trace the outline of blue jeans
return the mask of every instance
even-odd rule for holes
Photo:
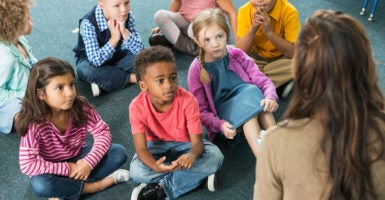
[[[117,51],[114,55],[111,60],[116,60],[115,62],[109,61],[98,67],[97,67],[90,63],[87,57],[81,57],[77,59],[76,63],[76,67],[78,78],[85,81],[89,83],[95,83],[101,88],[108,92],[116,90],[123,89],[127,85],[129,81],[130,73],[134,73],[133,65],[134,59],[136,55],[127,50],[122,51]]]
[[[216,172],[221,167],[224,157],[218,147],[207,140],[203,140],[204,150],[201,156],[195,160],[193,167],[189,169],[184,169],[167,173],[157,173],[142,163],[138,158],[136,154],[133,158],[130,165],[130,175],[133,181],[137,183],[159,183],[165,190],[168,199],[174,199],[198,187],[206,177]],[[166,155],[166,159],[165,163],[169,163],[174,160],[175,160],[180,156],[189,152],[191,148],[191,143],[177,142],[147,142],[147,147],[156,161],[157,160]]]
[[[82,193],[84,185],[84,181],[75,180],[64,176],[60,176],[52,174],[39,174],[31,177],[30,184],[32,191],[37,195],[43,197],[55,197],[67,199],[79,199]],[[126,149],[122,145],[116,144],[111,144],[110,148],[102,159],[92,171],[88,178],[85,182],[94,182],[102,179],[106,177],[123,165],[127,161],[127,156]],[[66,161],[69,162],[75,162],[80,159],[86,156],[90,151],[93,146],[89,145],[82,148],[78,156],[77,156]]]

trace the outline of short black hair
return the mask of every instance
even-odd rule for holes
[[[145,49],[140,52],[135,58],[134,63],[135,73],[136,71],[136,76],[138,83],[141,79],[141,76],[145,74],[145,70],[149,65],[160,62],[170,62],[175,63],[175,57],[172,51],[168,48],[163,46],[157,45]]]

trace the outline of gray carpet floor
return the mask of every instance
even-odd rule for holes
[[[28,38],[34,54],[39,60],[48,56],[54,56],[69,61],[74,67],[75,63],[72,50],[77,40],[77,34],[73,32],[78,26],[78,19],[83,16],[98,0],[35,0],[36,4],[31,9],[34,25],[32,33]],[[226,157],[223,166],[218,172],[218,181],[219,189],[215,192],[210,192],[204,188],[199,188],[181,197],[180,199],[251,199],[255,177],[255,166],[256,162],[246,142],[243,142],[231,149],[225,143],[217,143]],[[380,0],[374,22],[367,22],[367,16],[359,16],[364,1],[352,0],[342,0],[338,1],[326,0],[310,0],[306,1],[292,0],[291,2],[298,8],[302,22],[314,11],[318,9],[336,9],[352,15],[361,21],[366,28],[372,44],[372,48],[376,60],[380,84],[385,90],[385,52],[384,48],[385,42],[385,2]],[[113,142],[123,144],[127,149],[130,160],[134,154],[134,148],[132,140],[127,108],[132,99],[140,92],[138,86],[133,85],[119,91],[110,93],[97,98],[92,97],[89,85],[83,82],[77,83],[80,94],[86,96],[106,122],[110,125]],[[18,162],[19,135],[13,134],[9,135],[0,135],[0,200],[17,200],[26,199],[30,200],[45,199],[34,196],[29,186],[29,177],[20,172]],[[136,18],[137,28],[141,34],[147,48],[148,46],[148,36],[154,24],[153,15],[158,9],[167,9],[170,1],[166,0],[153,1],[149,0],[131,0],[131,9]],[[121,184],[96,194],[84,196],[81,199],[95,199],[106,200],[129,199],[135,185],[130,182],[125,184]],[[180,85],[186,88],[186,78],[189,65],[193,58],[175,51],[179,76]],[[279,104],[280,108],[275,114],[276,120],[280,121],[288,103],[288,99],[282,99]],[[234,5],[238,8],[247,0],[233,0]],[[129,169],[129,160],[123,167]],[[372,9],[370,3],[368,10]]]

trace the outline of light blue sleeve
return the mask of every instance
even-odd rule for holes
[[[9,100],[12,97],[17,96],[15,97],[23,96],[23,93],[16,91],[8,90],[7,87],[8,82],[12,79],[13,71],[13,66],[17,64],[16,61],[15,57],[11,54],[9,47],[2,44],[0,44],[0,96],[0,102],[5,102]]]

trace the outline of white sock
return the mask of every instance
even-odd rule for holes
[[[257,140],[257,144],[260,146],[262,145],[262,139],[265,135],[266,134],[265,130],[263,130],[261,129],[259,136]]]
[[[109,177],[113,177],[113,178],[115,182],[115,184],[126,182],[128,181],[130,177],[129,172],[128,170],[122,169],[118,169],[108,176]]]

